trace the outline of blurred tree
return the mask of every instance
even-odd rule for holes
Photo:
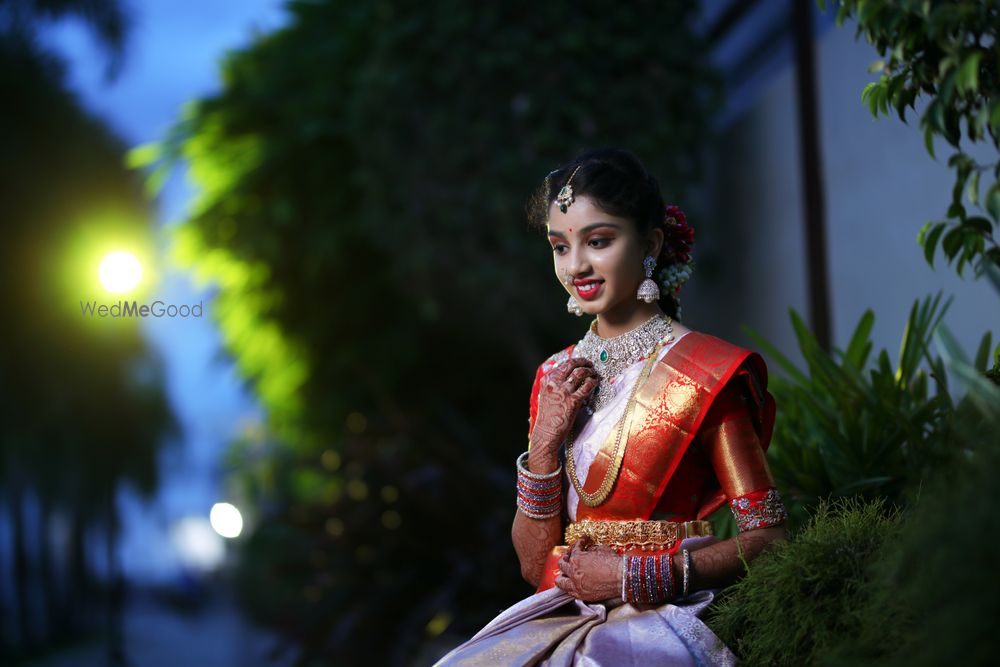
[[[159,179],[175,158],[187,159],[201,191],[191,216],[175,230],[177,260],[219,286],[213,309],[228,346],[268,411],[269,436],[237,444],[231,459],[260,517],[243,553],[244,598],[257,617],[278,627],[305,648],[303,661],[336,657],[340,663],[401,663],[446,630],[455,638],[469,633],[530,589],[520,578],[509,535],[513,511],[514,457],[526,447],[529,382],[539,362],[583,333],[565,311],[565,293],[551,272],[546,242],[526,235],[522,203],[549,171],[587,146],[614,144],[634,150],[661,179],[667,198],[679,198],[700,175],[699,150],[718,97],[718,81],[706,65],[706,46],[691,28],[696,4],[579,2],[570,6],[521,2],[474,4],[445,0],[432,3],[290,2],[288,26],[225,59],[223,91],[194,105],[162,145],[136,148],[134,164],[158,165],[152,178]]]
[[[0,224],[0,284],[7,312],[0,333],[0,508],[13,525],[12,581],[15,591],[15,646],[0,647],[0,651],[25,652],[42,642],[63,638],[84,620],[93,625],[93,577],[85,544],[88,536],[103,535],[112,544],[117,536],[116,490],[125,482],[148,494],[156,487],[159,446],[176,426],[163,395],[158,361],[149,354],[134,322],[88,322],[77,309],[95,296],[89,278],[95,275],[101,242],[130,238],[135,246],[149,245],[151,216],[139,180],[123,164],[124,147],[104,124],[86,112],[66,87],[62,62],[38,43],[35,36],[39,21],[66,16],[82,17],[94,27],[113,61],[121,55],[125,22],[118,2],[53,2],[5,2],[0,8],[0,87],[7,93],[0,114]],[[55,526],[63,526],[67,550],[58,550],[52,536]],[[25,513],[28,501],[39,508],[37,513]],[[25,525],[34,516],[37,526]]]
[[[122,62],[130,20],[124,5],[120,0],[5,0],[0,6],[0,28],[7,39],[15,37],[31,42],[40,23],[70,18],[81,20],[94,32],[108,59],[108,76],[113,78]]]

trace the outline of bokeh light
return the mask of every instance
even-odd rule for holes
[[[115,251],[106,255],[101,262],[99,269],[99,275],[101,283],[107,290],[113,293],[120,294],[129,292],[137,286],[142,276],[142,266],[134,254],[124,251]]]
[[[241,534],[243,526],[243,521],[242,516],[238,509],[232,504],[224,502],[213,504],[210,514],[210,523],[215,532],[226,538],[233,538],[237,537]]]
[[[225,554],[225,544],[210,524],[204,517],[190,516],[179,520],[173,527],[172,536],[175,548],[182,563],[195,570],[208,571],[216,569],[223,561]]]

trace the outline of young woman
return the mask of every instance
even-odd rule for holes
[[[765,545],[784,538],[785,513],[765,458],[776,410],[760,355],[681,325],[678,292],[690,273],[693,233],[679,207],[665,206],[657,183],[633,154],[624,150],[602,149],[588,151],[550,174],[528,204],[531,221],[545,229],[553,254],[555,272],[569,293],[568,311],[594,317],[584,338],[547,358],[538,368],[530,396],[528,450],[518,458],[517,507],[511,534],[524,578],[537,592],[501,613],[480,632],[440,660],[438,665],[731,665],[736,658],[700,619],[719,589],[736,580]],[[727,502],[736,519],[739,535],[719,541],[705,517]]]

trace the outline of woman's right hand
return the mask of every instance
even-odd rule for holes
[[[566,438],[579,410],[599,382],[599,378],[590,360],[581,357],[568,359],[542,378],[539,388],[537,417],[531,434],[531,447],[541,449],[540,453],[555,456],[562,442]]]

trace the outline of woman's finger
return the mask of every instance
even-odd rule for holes
[[[566,560],[560,559],[557,564],[562,574],[568,577],[572,576],[572,565]]]
[[[599,379],[595,377],[587,377],[573,392],[574,396],[581,398],[586,398],[594,389],[599,383]]]
[[[551,376],[554,381],[559,382],[563,381],[572,371],[581,366],[592,366],[592,362],[584,357],[579,357],[577,358],[571,358],[561,364],[551,372]]]
[[[572,392],[576,391],[582,384],[590,378],[592,372],[589,368],[580,368],[574,369],[564,381],[564,384],[569,391]]]

